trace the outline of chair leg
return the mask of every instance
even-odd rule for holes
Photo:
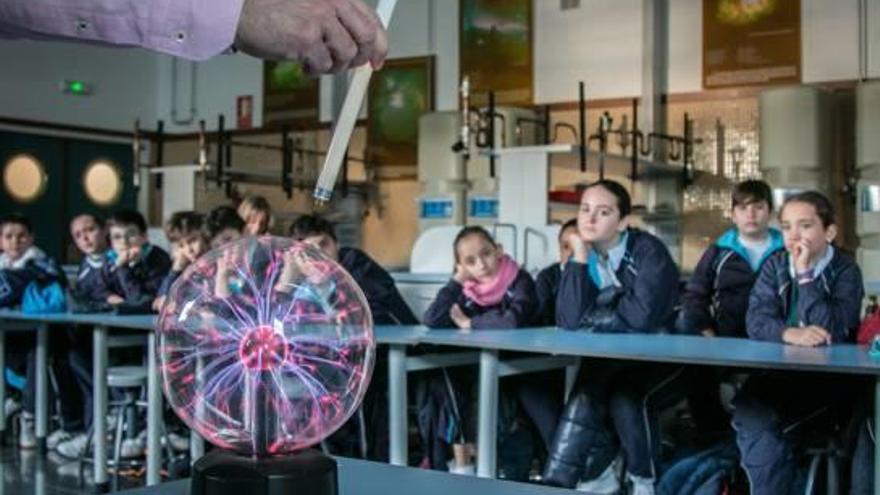
[[[125,409],[126,405],[125,405],[118,409],[117,408],[116,427],[114,445],[114,474],[113,479],[114,487],[118,487],[118,480],[120,468],[121,450],[123,431],[123,426],[125,415]]]
[[[815,490],[816,479],[818,474],[819,467],[821,463],[823,455],[821,454],[815,454],[812,458],[810,463],[804,495],[812,495]]]
[[[827,495],[838,495],[840,488],[839,465],[839,458],[833,453],[828,455],[826,468],[827,470]]]
[[[84,451],[80,457],[78,463],[79,472],[78,474],[79,488],[83,488],[85,483],[84,475],[85,465],[85,460],[92,445],[94,437],[94,425],[92,425],[87,432],[87,439]]]

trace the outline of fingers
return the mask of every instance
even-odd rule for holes
[[[340,23],[332,22],[324,28],[324,41],[332,58],[332,66],[331,71],[336,72],[348,68],[359,53],[359,48],[349,32]]]
[[[337,7],[339,19],[358,47],[357,55],[350,60],[349,67],[357,67],[369,60],[374,69],[380,69],[388,52],[388,45],[387,34],[376,13],[361,0],[347,0]]]
[[[334,67],[333,59],[327,46],[322,42],[313,43],[305,49],[304,59],[302,63],[304,71],[308,74],[313,76],[328,72]]]

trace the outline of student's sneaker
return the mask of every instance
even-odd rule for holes
[[[46,440],[47,447],[50,451],[56,449],[58,445],[71,439],[76,436],[77,432],[73,432],[67,431],[63,429],[57,429],[48,436]]]
[[[172,450],[176,452],[188,452],[190,448],[190,440],[189,436],[179,434],[171,432],[167,434],[167,440],[170,445]],[[162,438],[162,445],[165,446],[165,438]]]
[[[463,466],[455,465],[454,460],[449,462],[448,466],[449,468],[449,472],[453,474],[473,476],[476,474],[475,469],[475,465],[472,464],[462,465]]]
[[[23,449],[32,449],[36,447],[37,443],[35,432],[35,420],[34,415],[25,411],[21,413],[20,418],[19,447]]]
[[[20,401],[12,397],[6,397],[4,404],[5,416],[7,419],[22,410],[22,405]]]
[[[58,444],[55,450],[63,456],[69,459],[79,459],[85,454],[88,441],[88,435],[85,433],[78,433],[68,440]]]
[[[617,473],[615,463],[611,463],[600,476],[591,480],[579,482],[576,487],[576,491],[588,493],[592,495],[614,495],[618,493],[621,487]]]
[[[123,439],[121,446],[120,457],[123,459],[130,459],[143,457],[145,450],[144,442],[139,438],[132,439]]]
[[[655,495],[655,490],[654,482],[653,478],[649,478],[641,477],[630,474],[627,474],[628,478],[632,486],[631,495]]]

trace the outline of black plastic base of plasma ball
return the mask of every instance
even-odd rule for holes
[[[259,458],[248,457],[219,449],[216,449],[198,460],[193,467],[190,495],[337,495],[337,465],[335,460],[318,451],[310,449],[286,456]]]

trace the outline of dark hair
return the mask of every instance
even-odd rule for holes
[[[203,219],[203,231],[208,239],[212,239],[226,229],[232,229],[241,232],[245,226],[245,221],[238,215],[237,210],[230,206],[224,205],[215,208]]]
[[[202,230],[204,222],[204,216],[194,211],[180,211],[172,214],[172,215],[165,225],[165,231],[166,235],[171,242],[176,242],[181,239],[195,233],[203,234]]]
[[[8,224],[15,224],[24,227],[28,234],[32,234],[33,230],[31,222],[24,216],[20,214],[15,213],[4,216],[0,222],[0,228]]]
[[[112,214],[107,223],[109,227],[117,226],[121,227],[130,226],[134,226],[138,228],[141,234],[145,234],[147,231],[147,225],[143,215],[135,210],[119,210]]]
[[[564,231],[570,228],[577,228],[577,218],[572,218],[567,221],[563,224],[562,225],[559,230],[558,237],[561,240]]]
[[[490,233],[484,228],[480,226],[467,226],[461,229],[455,238],[453,244],[453,249],[456,262],[459,261],[457,249],[460,242],[465,238],[473,235],[481,237],[494,246],[496,243]]]
[[[87,217],[91,218],[98,227],[102,229],[105,227],[105,220],[101,217],[96,214],[89,212],[78,214],[73,216],[70,223],[74,220],[80,217]]]
[[[807,191],[788,196],[784,201],[779,213],[781,219],[782,213],[787,205],[794,202],[805,203],[813,206],[817,215],[821,220],[824,228],[828,228],[830,225],[835,224],[835,214],[833,206],[826,196],[816,191]]]
[[[583,192],[595,187],[602,187],[616,197],[618,209],[620,213],[620,218],[623,218],[627,216],[631,213],[632,206],[630,194],[623,185],[613,180],[603,179],[604,180],[599,180],[588,185],[583,189]]]
[[[288,235],[296,240],[301,240],[308,237],[325,234],[329,236],[334,242],[337,242],[334,224],[320,216],[312,214],[307,214],[299,217],[291,224],[288,230]]]
[[[732,201],[732,207],[744,205],[764,201],[772,211],[773,207],[773,198],[770,186],[765,182],[761,180],[746,180],[735,185],[732,191],[731,197]]]

